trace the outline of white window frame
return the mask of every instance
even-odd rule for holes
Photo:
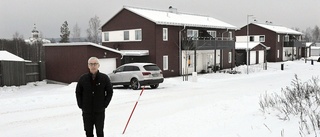
[[[259,36],[259,41],[261,42],[265,42],[265,36],[263,35],[261,36]]]
[[[130,31],[126,30],[124,32],[123,30],[123,35],[124,41],[126,41],[130,40]]]
[[[280,58],[280,50],[277,50],[277,58]]]
[[[135,29],[135,40],[140,41],[142,40],[142,30],[141,29],[137,29],[136,31]]]
[[[103,40],[105,41],[109,41],[109,32],[104,32],[103,35]]]
[[[216,31],[211,30],[207,30],[208,33],[214,38],[216,38],[217,34]]]
[[[280,42],[280,35],[278,35],[278,42]]]
[[[163,58],[163,70],[168,70],[168,63],[169,65],[168,60],[168,55],[164,55]]]
[[[188,29],[187,31],[187,35],[188,39],[190,37],[192,37],[192,40],[197,40],[199,35],[197,34],[199,34],[198,31],[199,30]]]
[[[289,35],[285,35],[284,38],[284,42],[289,42]]]
[[[163,28],[163,41],[168,41],[168,28]]]

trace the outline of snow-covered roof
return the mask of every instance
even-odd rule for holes
[[[119,50],[122,52],[123,56],[145,56],[149,55],[149,50]]]
[[[130,7],[126,7],[125,5],[124,9],[126,9],[147,19],[159,25],[181,26],[182,26],[203,27],[208,28],[235,29],[236,29],[236,27],[232,25],[227,23],[208,16],[198,15],[189,14],[177,12],[164,11],[149,9]]]
[[[75,42],[73,43],[50,43],[42,45],[44,46],[78,46],[89,45],[103,49],[117,53],[122,55],[122,52],[118,51],[120,50],[115,50],[115,49],[104,46],[97,44],[89,42]]]
[[[236,42],[235,45],[235,49],[240,50],[246,49],[249,48],[249,50],[253,49],[254,48],[260,44],[261,45],[267,49],[268,50],[271,48],[266,46],[265,45],[259,42],[248,42],[250,43],[244,42]]]
[[[26,61],[24,59],[13,54],[7,51],[3,50],[1,51],[0,52],[0,61]]]
[[[264,28],[268,29],[277,33],[286,34],[291,34],[302,35],[303,33],[297,31],[286,27],[273,25],[266,24],[254,23],[252,24],[254,24]]]

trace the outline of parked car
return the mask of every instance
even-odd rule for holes
[[[148,85],[153,89],[158,88],[159,84],[163,82],[164,80],[163,75],[161,70],[156,64],[150,63],[128,63],[130,64],[125,64],[119,67],[115,70],[114,69],[113,73],[108,74],[113,85],[122,85],[127,88],[130,86],[132,89],[136,90],[140,88],[141,86]]]

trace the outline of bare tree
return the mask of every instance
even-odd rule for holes
[[[307,42],[311,42],[313,38],[312,37],[312,29],[309,27],[308,27],[305,32],[304,35],[305,33],[305,39]]]
[[[101,31],[99,30],[100,24],[100,20],[98,16],[96,16],[92,18],[89,21],[89,28],[87,30],[87,39],[89,42],[98,43],[96,44],[101,43]]]
[[[24,39],[22,34],[21,36],[19,33],[20,32],[15,32],[13,35],[13,39]]]
[[[319,41],[320,35],[320,30],[318,26],[316,25],[313,30],[312,33],[313,38],[313,42],[315,42]]]
[[[72,33],[73,31],[72,36],[74,40],[74,42],[79,42],[80,40],[81,34],[81,30],[78,24],[77,22],[73,28]]]

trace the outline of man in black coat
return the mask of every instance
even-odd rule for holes
[[[80,78],[77,85],[76,90],[76,95],[78,107],[82,110],[83,121],[84,125],[84,129],[87,137],[93,137],[93,130],[95,125],[97,137],[103,137],[104,135],[103,129],[104,129],[105,110],[108,106],[112,98],[113,94],[113,90],[112,85],[109,78],[106,74],[102,73],[98,70],[100,66],[98,58],[94,57],[90,57],[88,63],[89,73],[83,74]]]

